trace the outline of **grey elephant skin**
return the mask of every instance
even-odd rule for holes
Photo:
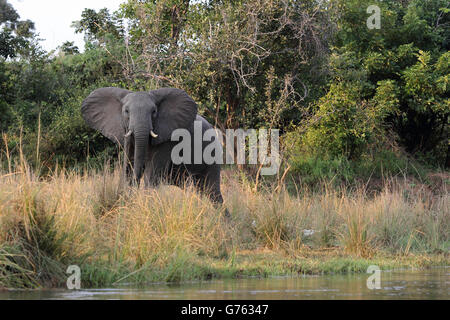
[[[90,127],[97,130],[124,149],[124,176],[138,184],[143,176],[145,186],[153,186],[159,184],[162,180],[168,183],[182,187],[185,185],[186,179],[190,179],[200,191],[208,195],[213,202],[218,204],[223,202],[220,187],[220,165],[203,163],[197,164],[190,164],[182,163],[176,166],[172,161],[171,156],[172,150],[178,142],[171,140],[172,132],[176,129],[186,129],[191,132],[192,150],[194,146],[194,121],[201,121],[203,132],[214,127],[197,113],[197,105],[185,91],[174,88],[163,88],[147,92],[136,92],[114,87],[107,87],[95,90],[83,101],[81,111],[84,119]],[[202,142],[202,151],[207,145],[212,142]],[[194,155],[193,149],[190,155]]]

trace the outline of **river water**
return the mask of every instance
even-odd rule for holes
[[[152,299],[208,299],[279,299],[283,300],[294,299],[446,299],[450,299],[450,266],[425,270],[405,270],[385,271],[381,272],[380,289],[368,289],[367,284],[368,274],[338,275],[290,277],[252,278],[208,281],[176,284],[151,284],[144,287],[122,286],[112,288],[77,290],[40,290],[24,291],[18,290],[0,291],[0,299]]]

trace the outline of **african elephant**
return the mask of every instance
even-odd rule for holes
[[[173,88],[163,88],[147,92],[134,92],[119,88],[109,87],[96,89],[83,101],[81,110],[83,118],[89,126],[97,130],[124,149],[124,176],[138,184],[143,175],[145,186],[157,185],[163,179],[169,183],[183,187],[185,180],[190,178],[201,192],[206,193],[215,204],[223,203],[220,187],[220,165],[216,163],[206,164],[203,160],[199,165],[188,161],[177,165],[173,163],[171,156],[172,150],[177,143],[171,139],[172,132],[176,129],[187,129],[190,133],[193,140],[194,121],[200,121],[203,133],[213,127],[203,118],[197,114],[197,105],[185,91]],[[206,142],[202,142],[202,149],[206,147]],[[217,135],[212,140],[217,139]]]

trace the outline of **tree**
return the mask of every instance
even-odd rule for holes
[[[71,55],[78,54],[80,53],[79,48],[75,45],[73,41],[65,41],[60,47],[60,51],[64,53],[64,54]]]
[[[114,56],[115,60],[120,61],[126,78],[133,83],[138,83],[143,88],[147,87],[171,86],[183,88],[200,103],[201,112],[220,127],[262,126],[276,106],[279,116],[275,117],[277,126],[287,127],[294,117],[300,118],[303,111],[299,111],[306,98],[314,98],[315,91],[308,88],[309,83],[320,82],[320,73],[311,71],[326,54],[326,39],[331,33],[325,6],[318,5],[316,1],[263,0],[253,1],[224,1],[148,0],[144,1],[130,0],[120,9],[120,16],[128,21],[129,28],[126,41],[126,56]]]
[[[0,57],[6,59],[15,57],[29,47],[30,41],[34,36],[33,29],[34,31],[34,23],[29,20],[23,21],[19,20],[20,17],[14,8],[5,0],[0,0]]]
[[[380,128],[392,129],[398,136],[397,142],[412,154],[428,155],[436,163],[449,166],[448,131],[448,122],[450,114],[449,89],[448,83],[450,75],[448,54],[449,24],[448,1],[436,0],[411,0],[402,4],[397,1],[345,0],[331,1],[338,29],[329,61],[330,79],[330,89],[325,100],[334,105],[329,93],[334,92],[340,96],[353,96],[353,91],[335,91],[335,88],[358,88],[359,98],[380,111],[384,121],[379,123]],[[368,5],[378,4],[382,11],[381,29],[367,29],[365,22],[368,16],[366,10]],[[352,126],[348,126],[346,136],[352,136]],[[323,111],[323,105],[318,104],[317,116]],[[339,145],[339,141],[332,139],[333,135],[329,138]],[[326,122],[331,115],[321,120]],[[320,139],[328,139],[319,134]],[[352,103],[347,108],[352,109]]]
[[[97,12],[92,9],[85,9],[82,13],[81,20],[72,22],[72,25],[75,29],[75,33],[84,33],[86,37],[86,41],[98,44],[105,44],[108,34],[115,38],[122,38],[124,30],[120,19],[115,15],[110,13],[106,7]]]

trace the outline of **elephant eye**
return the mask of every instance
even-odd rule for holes
[[[153,110],[152,115],[153,118],[155,118],[157,114],[157,111],[155,110]]]

